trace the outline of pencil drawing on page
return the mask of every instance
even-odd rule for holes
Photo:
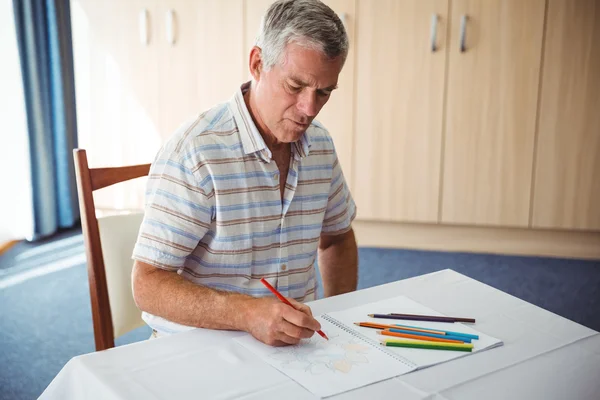
[[[316,334],[312,338],[301,341],[298,345],[278,348],[268,356],[275,361],[284,369],[302,370],[310,374],[319,375],[326,373],[342,373],[346,374],[356,367],[370,362],[368,355],[371,350],[367,345],[363,344],[357,339],[350,339],[337,336],[329,336],[329,341],[324,340]]]

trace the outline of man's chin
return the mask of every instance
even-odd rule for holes
[[[305,131],[306,130],[286,130],[284,133],[283,131],[279,139],[279,140],[284,143],[292,143],[297,141],[301,138]]]

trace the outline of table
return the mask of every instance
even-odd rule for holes
[[[504,399],[600,399],[600,334],[594,331],[451,270],[450,269],[309,303],[315,315],[336,311],[368,302],[405,295],[446,315],[467,315],[477,318],[475,329],[505,341],[503,346],[338,395],[336,399],[363,399],[386,395],[407,400]],[[75,357],[68,362],[43,393],[40,399],[146,399],[245,399],[315,399],[314,395],[230,339],[246,333],[196,329],[184,333]]]

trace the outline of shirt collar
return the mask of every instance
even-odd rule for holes
[[[309,131],[313,128],[311,124],[303,134],[299,140],[293,143],[294,157],[298,160],[305,157],[309,155],[309,149],[311,146]]]
[[[258,154],[264,161],[269,162],[272,158],[272,154],[253,121],[244,100],[244,95],[250,88],[251,80],[241,85],[229,102],[237,126],[240,134],[243,149],[245,154]],[[309,131],[313,128],[312,125],[303,134],[300,139],[292,144],[292,150],[296,159],[300,159],[308,156],[311,145],[309,137]]]
[[[268,148],[252,119],[244,101],[244,95],[250,88],[250,82],[246,82],[238,89],[230,101],[230,108],[232,109],[237,127],[239,131],[245,155],[257,153],[264,160],[268,162],[272,159],[272,153]]]

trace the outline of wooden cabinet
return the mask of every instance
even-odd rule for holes
[[[168,138],[178,126],[203,111],[219,103],[228,101],[244,80],[242,50],[243,52],[243,0],[168,0],[159,2],[157,14],[158,18],[159,82],[160,113],[162,131]],[[173,40],[167,40],[171,25]]]
[[[329,100],[316,118],[327,128],[333,139],[340,162],[347,182],[352,186],[353,178],[353,166],[352,159],[354,130],[353,125],[354,77],[355,20],[356,22],[355,0],[325,0],[324,2],[338,14],[342,20],[349,36],[350,44],[348,57],[338,80],[338,89],[334,91]],[[245,15],[246,26],[244,60],[245,74],[250,80],[248,69],[249,52],[253,45],[259,28],[261,18],[273,0],[246,0]]]
[[[197,25],[187,32],[197,37],[198,45],[193,49],[196,53],[198,68],[196,72],[198,79],[199,107],[203,110],[230,99],[245,80],[243,51],[244,45],[244,26],[243,13],[244,5],[243,0],[203,0],[196,3]]]
[[[71,0],[79,147],[87,149],[90,164],[94,166],[146,163],[153,160],[162,143],[185,121],[217,103],[227,101],[243,81],[242,57],[243,47],[243,0],[127,0]],[[144,200],[144,179],[122,184],[95,192],[96,205],[100,208],[141,208]]]
[[[357,17],[354,0],[323,0],[326,4],[334,10],[341,18],[349,38],[349,52],[344,66],[338,80],[338,88],[332,94],[329,101],[323,108],[317,118],[329,131],[333,139],[341,166],[346,180],[352,190],[354,190],[355,173],[353,167],[352,156],[353,158],[354,126],[353,111],[355,95],[354,79],[355,75],[355,50],[356,46],[355,27]]]
[[[157,82],[159,78],[157,62],[155,2],[142,0],[120,1],[72,0],[71,7],[74,63],[78,132],[78,147],[87,149],[90,166],[103,166],[145,163],[152,160],[162,142],[159,126],[159,110]],[[144,183],[141,179],[97,191],[93,194],[98,208],[136,208],[143,204]],[[145,23],[148,28],[143,33],[140,28]]]
[[[358,217],[364,219],[395,221],[437,222],[438,218],[445,65],[447,52],[448,2],[444,0],[391,0],[381,1],[359,0],[358,5],[356,76],[356,147],[354,157],[355,180],[353,194],[358,206]]]
[[[467,0],[453,0],[452,5],[452,26],[450,37],[446,106],[442,212],[441,221],[447,223],[527,227],[529,223],[530,200],[539,80],[541,61],[545,0],[491,0],[487,1]]]
[[[195,114],[199,114],[200,110],[198,86],[198,77],[197,71],[201,57],[196,50],[198,46],[197,34],[204,28],[197,23],[194,3],[186,0],[170,0],[168,1],[159,1],[156,13],[157,36],[155,45],[160,55],[156,61],[161,79],[157,82],[159,98],[170,112],[159,112],[159,120],[161,134],[166,139],[175,131],[178,126]]]
[[[249,70],[249,53],[255,42],[259,30],[261,19],[268,8],[275,0],[245,0],[244,19],[245,23],[244,50],[244,71],[248,80],[250,80],[251,76]]]
[[[550,0],[548,5],[540,105],[532,223],[533,227],[600,230],[600,0]]]
[[[466,225],[600,230],[600,82],[600,0],[325,0],[341,17],[350,37],[350,51],[335,92],[317,118],[329,129],[358,207],[359,220],[434,223]],[[151,162],[161,144],[182,122],[217,103],[228,100],[241,83],[249,79],[248,56],[258,30],[261,17],[273,0],[71,0],[79,141],[79,146],[88,149],[90,164],[97,166]],[[138,208],[143,204],[143,181],[105,189],[94,194],[100,208]]]

